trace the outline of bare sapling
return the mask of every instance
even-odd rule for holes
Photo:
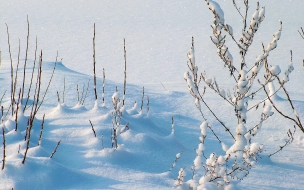
[[[273,109],[286,119],[291,121],[304,133],[304,129],[297,112],[294,107],[288,92],[284,86],[289,80],[289,74],[293,71],[292,52],[291,53],[291,62],[285,72],[284,79],[280,78],[281,68],[277,65],[270,66],[268,62],[268,58],[271,52],[276,48],[282,32],[282,21],[278,30],[274,33],[272,41],[268,43],[267,47],[262,44],[262,53],[258,55],[255,61],[252,65],[245,60],[253,41],[254,37],[265,17],[265,7],[260,7],[259,2],[257,2],[255,11],[249,21],[247,17],[249,8],[248,0],[244,0],[244,11],[239,8],[234,0],[232,2],[237,11],[242,18],[243,26],[241,36],[238,41],[234,34],[232,26],[225,24],[224,13],[220,6],[212,0],[206,0],[206,3],[213,15],[213,23],[211,26],[213,34],[210,38],[217,50],[218,55],[223,62],[235,84],[226,90],[220,87],[215,77],[212,79],[207,77],[206,72],[198,73],[198,68],[195,61],[194,39],[192,37],[192,42],[190,50],[187,55],[189,60],[187,64],[190,70],[183,75],[186,81],[190,92],[194,99],[195,105],[201,114],[203,119],[202,123],[200,127],[201,131],[200,141],[197,149],[194,164],[191,168],[192,172],[192,179],[188,181],[189,186],[194,189],[199,188],[213,187],[223,188],[227,186],[232,186],[231,181],[244,179],[258,159],[263,150],[262,142],[254,139],[254,136],[260,131],[261,125],[274,114]],[[207,88],[219,96],[230,108],[232,113],[234,113],[237,126],[229,126],[229,122],[224,122],[220,117],[221,115],[211,109],[204,96]],[[204,143],[207,136],[207,129],[209,129],[221,145],[224,152],[223,155],[213,152],[208,158],[204,154],[205,147]],[[210,113],[217,122],[215,127],[221,126],[223,131],[228,133],[234,143],[229,148],[207,120],[206,113]],[[287,101],[295,116],[286,114],[276,106],[275,95],[280,89],[286,95]],[[239,51],[240,61],[239,66],[234,65],[233,57],[226,45],[227,36],[234,42]],[[290,137],[286,140],[284,145],[280,146],[279,150],[269,155],[269,157],[279,152],[286,146],[292,142],[295,131],[295,126],[294,130],[288,129],[287,136]],[[256,100],[256,94],[264,92],[265,99],[252,105],[251,100]],[[261,117],[255,121],[247,119],[257,115]],[[184,167],[179,171],[179,178],[183,179],[183,175]],[[279,84],[279,89],[275,91],[273,83]],[[202,170],[203,175],[199,177],[198,170]],[[265,76],[260,71],[263,67],[265,70]],[[232,128],[235,128],[235,134],[232,134]],[[183,180],[178,180],[180,186]]]
[[[50,157],[51,158],[53,158],[54,154],[56,153],[59,146],[61,142],[61,140],[59,140],[55,148]]]
[[[26,148],[22,162],[23,165],[25,163],[29,147],[30,147],[31,133],[35,117],[38,111],[39,107],[38,108],[40,93],[41,82],[42,70],[42,49],[39,58],[39,64],[38,73],[36,81],[36,85],[34,95],[34,100],[32,106],[31,112],[28,121],[27,132],[25,138],[26,141],[27,139],[27,143]]]

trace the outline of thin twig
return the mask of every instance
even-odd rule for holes
[[[45,91],[44,95],[40,103],[38,109],[37,107],[37,111],[38,111],[44,100],[49,88],[54,75],[55,70],[57,65],[58,54],[58,50],[57,52],[56,59],[52,73],[52,74],[47,87]]]
[[[289,95],[287,91],[284,87],[283,84],[284,86],[284,82],[281,82],[278,76],[276,76],[276,78],[278,81],[284,92],[291,107],[294,113],[296,112],[293,104]],[[298,115],[296,113],[295,116],[297,120],[298,121],[293,120],[298,127],[299,127],[302,132],[304,132],[304,128],[302,124]]]
[[[61,142],[61,140],[59,140],[55,148],[50,157],[51,158],[53,158],[54,154],[56,153],[57,149]]]
[[[65,76],[64,79],[64,84],[63,97],[63,104],[64,102],[65,90],[66,89],[65,82]]]
[[[142,111],[144,98],[144,86],[143,88],[142,95],[142,99],[141,104],[140,111]]]
[[[283,148],[285,148],[288,144],[292,143],[294,139],[294,135],[296,130],[296,128],[294,125],[294,130],[292,133],[290,129],[288,130],[287,134],[289,138],[290,139],[286,140],[284,145],[279,146],[279,149],[273,153],[272,153],[268,156],[270,157],[274,155],[283,150]]]
[[[11,100],[12,114],[12,116],[14,112],[13,107],[14,102],[13,99],[14,101],[13,94],[13,64],[11,50],[10,42],[9,31],[8,26],[6,23],[7,31],[8,41],[9,51],[11,66]]]
[[[104,98],[105,94],[105,70],[103,67],[103,79],[102,92],[102,98],[103,106],[105,103],[105,96]]]
[[[29,24],[28,15],[27,17],[28,29],[27,40],[26,53],[24,65],[23,80],[22,87],[21,104],[23,103],[23,99],[25,84],[25,74],[27,62],[28,56],[29,39]]]
[[[91,125],[92,129],[92,130],[94,134],[95,137],[97,137],[96,133],[94,129],[94,127],[90,119],[89,121]]]
[[[17,81],[18,77],[17,79],[18,73],[18,72],[20,61],[20,39],[18,40],[19,42],[18,55],[17,68],[16,66],[15,77],[14,83],[13,96],[13,100],[15,104],[15,100],[16,88],[18,82]]]
[[[40,146],[42,139],[42,135],[44,127],[44,125],[45,113],[43,116],[41,128],[38,142],[38,146]]]
[[[163,84],[164,83],[160,82],[163,87],[165,90],[166,92],[167,90]]]
[[[125,102],[126,88],[126,77],[127,79],[126,72],[126,51],[125,42],[125,38],[124,41],[124,87],[123,98],[122,105],[124,108]]]
[[[82,104],[83,106],[85,101],[85,100],[87,96],[88,91],[90,83],[90,79],[89,78],[88,85],[86,91],[86,93],[83,99]]]
[[[57,99],[59,105],[60,103],[60,98],[58,90],[57,92]]]
[[[6,89],[0,100],[0,107],[2,105],[2,101],[7,91]]]
[[[95,52],[95,22],[94,24],[94,29],[93,44],[93,65],[94,79],[94,86],[95,100],[99,99],[98,98],[97,96],[96,83],[96,70],[95,66],[96,64],[95,55],[96,57]]]
[[[30,138],[28,137],[26,149],[24,155],[22,162],[22,164],[24,164],[26,160],[27,153],[29,148]],[[28,130],[29,130],[29,129],[28,128]],[[29,133],[30,133],[30,132],[29,131]]]
[[[304,39],[304,31],[302,27],[301,28],[301,33],[299,29],[298,31],[299,33],[302,38]]]
[[[301,122],[297,123],[299,122],[297,121],[293,118],[290,117],[286,115],[280,110],[276,107],[274,103],[271,99],[265,87],[265,85],[263,88],[265,92],[266,96],[267,94],[268,99],[270,102],[273,108],[282,116],[292,121],[299,127],[302,132],[304,132],[304,128],[302,126]],[[298,119],[297,115],[296,118]]]
[[[18,112],[20,108],[19,107],[20,96],[21,92],[21,87],[19,91],[19,96],[17,106],[16,104],[17,108],[15,114],[15,125],[16,123],[15,127],[15,131],[19,130],[18,129]]]
[[[32,71],[30,85],[28,91],[27,99],[23,109],[23,111],[24,113],[27,106],[30,96],[31,87],[32,87],[33,78],[35,70],[37,53],[37,35],[36,37],[36,41],[35,54],[34,63]]]
[[[4,170],[5,166],[6,151],[6,146],[5,131],[3,126],[2,128],[3,142],[3,155],[2,166],[2,170]]]
[[[77,101],[79,104],[80,99],[79,101],[79,91],[78,84],[76,85],[77,95]]]

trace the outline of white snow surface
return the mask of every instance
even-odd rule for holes
[[[210,39],[213,16],[204,0],[199,1],[153,0],[142,1],[82,0],[53,1],[39,0],[2,0],[0,12],[0,47],[1,53],[0,82],[0,96],[6,92],[1,104],[8,110],[10,99],[10,65],[5,22],[8,26],[14,67],[16,68],[18,52],[18,38],[21,44],[18,86],[22,85],[23,64],[25,56],[27,29],[27,15],[30,25],[29,61],[26,71],[27,90],[34,58],[36,35],[38,39],[38,52],[43,49],[42,83],[42,95],[46,88],[54,66],[57,50],[59,54],[56,70],[49,90],[35,120],[26,162],[21,164],[26,147],[25,135],[30,109],[18,116],[19,128],[15,132],[15,120],[8,114],[5,118],[5,125],[6,150],[6,162],[4,170],[0,170],[0,189],[170,189],[174,189],[180,169],[185,167],[185,182],[191,179],[191,166],[201,167],[200,160],[206,161],[202,154],[197,157],[195,149],[204,150],[205,155],[209,155],[213,152],[222,153],[228,150],[234,143],[203,105],[201,107],[213,129],[224,141],[221,145],[205,125],[201,131],[200,126],[204,121],[196,107],[183,75],[187,70],[187,53],[191,44],[191,36],[195,41],[195,61],[200,73],[205,71],[211,79],[215,77],[223,90],[234,82],[217,55],[216,48]],[[271,41],[282,20],[283,26],[277,48],[272,51],[268,58],[269,65],[277,66],[284,71],[289,69],[290,59],[290,50],[293,50],[293,71],[289,76],[289,82],[285,85],[297,111],[295,112],[304,122],[304,71],[302,65],[304,54],[304,41],[297,31],[304,26],[304,2],[300,0],[280,1],[261,1],[260,6],[265,8],[265,18],[256,34],[246,62],[253,64],[262,53],[261,42],[267,43]],[[292,123],[279,116],[275,110],[271,109],[275,113],[263,125],[255,139],[263,143],[264,150],[259,160],[244,180],[232,184],[233,189],[302,189],[304,185],[304,136],[300,130],[296,130],[294,142],[272,157],[267,157],[284,144],[287,130],[294,127]],[[120,124],[121,129],[129,123],[129,129],[118,135],[118,149],[111,148],[112,110],[112,95],[123,94],[124,62],[123,39],[126,38],[127,64],[127,79],[126,102]],[[229,104],[222,104],[223,98],[214,94],[208,88],[204,96],[214,112],[218,114],[227,126],[231,126],[231,131],[236,131],[237,123],[233,122],[234,113],[229,113]],[[225,14],[225,22],[233,27],[234,35],[241,36],[242,20],[230,1],[217,1]],[[98,101],[95,102],[93,74],[93,26],[96,22],[96,61]],[[286,99],[280,91],[274,103],[285,112],[293,114]],[[102,105],[102,68],[106,71],[105,92],[105,106]],[[83,106],[78,100],[76,85],[79,84],[80,98],[84,96],[89,81],[88,93]],[[229,48],[230,53],[234,55],[234,65],[240,64],[237,47]],[[43,114],[45,119],[41,145],[37,147]],[[0,141],[0,160],[3,160],[3,138],[1,130]],[[199,136],[208,134],[204,146],[199,145]],[[256,1],[250,1],[250,15],[255,11]],[[143,109],[140,111],[143,85],[145,89]],[[49,158],[60,139],[61,142],[53,158]],[[171,133],[171,119],[174,115],[174,134]],[[93,123],[97,137],[94,136],[89,120]],[[169,171],[170,167],[177,157],[176,167]],[[60,94],[61,104],[57,103],[57,90]],[[65,96],[63,104],[64,78],[66,82]],[[265,96],[258,95],[256,100],[264,100]],[[147,113],[147,96],[149,96],[149,113]],[[213,188],[215,185],[206,184],[206,188]],[[251,146],[254,152],[259,146]],[[252,127],[247,120],[246,127]],[[266,111],[270,112],[270,107],[266,106]],[[184,185],[180,188],[190,189]],[[115,93],[117,87],[119,93]]]

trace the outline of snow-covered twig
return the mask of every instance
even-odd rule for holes
[[[181,153],[177,153],[175,159],[172,164],[169,170],[170,172],[174,167],[175,169],[176,164],[180,158],[181,156],[182,153],[183,155],[183,150]]]
[[[182,185],[184,181],[184,177],[186,176],[185,168],[187,167],[182,167],[184,168],[180,168],[178,176],[179,177],[175,180],[177,180],[176,184],[175,184],[177,187]]]

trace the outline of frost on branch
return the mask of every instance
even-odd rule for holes
[[[249,8],[248,0],[244,0],[245,9],[245,13],[241,14],[241,9],[237,7],[234,0],[232,2],[243,19],[244,27],[241,32],[238,42],[233,33],[233,27],[225,23],[224,13],[219,4],[212,0],[205,0],[209,9],[213,15],[213,21],[211,26],[213,34],[210,38],[216,47],[218,55],[224,63],[235,83],[227,89],[221,88],[215,77],[207,77],[206,72],[199,74],[195,60],[194,41],[192,37],[192,44],[190,50],[187,55],[189,60],[188,65],[189,71],[184,73],[184,78],[187,83],[190,93],[194,99],[194,104],[201,113],[203,121],[200,127],[201,134],[191,169],[192,173],[192,178],[186,182],[191,189],[233,188],[231,181],[244,179],[249,173],[251,168],[257,163],[259,156],[263,150],[263,144],[253,137],[259,133],[263,123],[275,113],[275,111],[284,117],[292,121],[304,131],[298,115],[286,90],[283,85],[289,81],[289,74],[294,70],[292,62],[292,59],[285,72],[284,80],[280,81],[281,69],[278,65],[269,65],[268,60],[269,53],[276,48],[282,32],[282,22],[280,22],[279,30],[273,34],[273,38],[266,48],[262,43],[263,52],[252,62],[246,63],[245,59],[249,49],[252,44],[254,37],[265,17],[265,7],[260,7],[259,3],[256,4],[256,8],[249,20],[247,27],[247,12]],[[205,93],[207,88],[210,89],[222,98],[227,105],[221,104],[223,106],[230,106],[230,112],[234,113],[235,117],[228,120],[236,120],[227,124],[235,123],[235,126],[226,126],[226,122],[221,120],[222,115],[213,111],[204,98]],[[274,98],[279,90],[283,90],[287,97],[289,103],[294,112],[295,119],[285,115],[276,107]],[[222,152],[214,152],[209,155],[205,155],[206,151],[209,147],[204,144],[210,131],[222,146]],[[226,35],[234,41],[239,50],[240,61],[238,70],[233,61],[233,57],[226,43]],[[221,136],[217,134],[219,129],[214,129],[219,126],[223,126],[221,135],[225,132],[229,133],[231,138],[226,144],[222,141]],[[212,128],[208,119],[204,116],[205,112],[212,115],[214,119],[218,121]],[[285,145],[281,146],[279,151],[292,142],[293,134],[289,129],[287,134],[289,138]],[[180,185],[184,182],[184,177],[183,173],[186,168],[182,168],[179,173],[178,184]],[[250,100],[256,100],[256,94],[264,91],[265,99],[254,101]],[[277,80],[279,84],[279,88],[275,91],[274,84]],[[201,81],[207,85],[200,89]],[[265,73],[261,74],[260,69],[265,69]],[[233,135],[231,129],[236,129]]]
[[[113,148],[117,149],[118,147],[118,142],[117,140],[118,136],[120,133],[119,129],[120,125],[121,117],[122,117],[121,106],[122,106],[121,101],[120,101],[118,92],[115,92],[112,96],[113,109],[112,114],[112,123],[113,127],[111,131],[112,147]]]
[[[181,186],[183,183],[185,175],[186,177],[185,167],[183,168],[181,168],[178,173],[178,176],[177,181],[175,185],[177,186]]]

